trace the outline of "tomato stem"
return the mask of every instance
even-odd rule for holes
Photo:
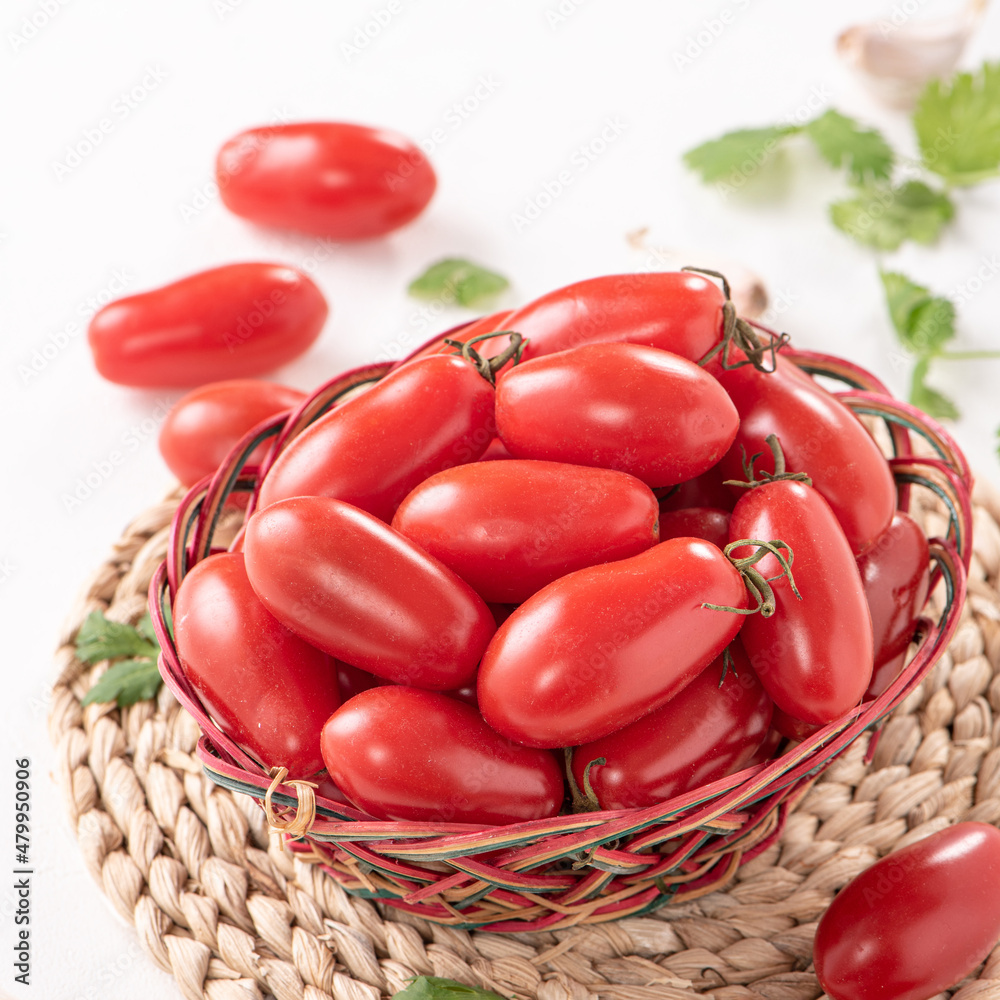
[[[596,758],[588,762],[584,770],[583,777],[584,788],[582,792],[576,781],[573,769],[573,762],[574,748],[564,748],[565,768],[571,795],[573,813],[600,811],[601,807],[592,786],[590,779],[590,770],[596,765],[602,765],[607,763],[606,758],[602,757]]]
[[[731,671],[736,678],[740,677],[736,668],[730,645],[726,647],[723,652],[723,666],[722,671],[718,685],[718,688],[721,689],[725,680],[728,671]]]
[[[738,316],[731,298],[731,289],[728,281],[722,273],[709,269],[685,265],[681,270],[713,277],[721,281],[725,301],[723,305],[723,332],[719,343],[698,361],[699,366],[705,366],[708,362],[721,353],[720,365],[725,370],[733,370],[748,364],[752,365],[759,371],[769,374],[775,371],[777,352],[789,342],[790,336],[784,333],[763,342],[751,324]],[[741,360],[732,361],[732,351],[734,346],[746,356]],[[764,362],[769,353],[771,358],[770,367]]]
[[[703,603],[702,608],[724,611],[744,615],[759,613],[765,618],[771,617],[776,611],[775,597],[770,582],[786,576],[797,599],[802,599],[794,580],[791,569],[793,558],[792,548],[780,540],[768,541],[753,539],[743,539],[729,543],[723,551],[740,574],[749,593],[756,601],[756,607],[746,609]],[[783,571],[774,577],[766,579],[755,566],[767,554],[775,555]],[[742,546],[752,546],[757,548],[750,556],[733,558],[732,551]]]
[[[778,481],[792,481],[801,482],[808,486],[812,486],[812,479],[805,473],[791,473],[786,470],[786,461],[777,435],[773,434],[767,435],[766,442],[774,459],[774,473],[763,471],[755,475],[754,464],[758,458],[762,457],[763,452],[758,452],[748,458],[745,447],[741,445],[743,469],[745,480],[725,480],[724,484],[746,489],[750,489]]]
[[[456,353],[475,366],[479,372],[490,384],[495,385],[496,373],[512,360],[515,365],[519,363],[524,349],[528,341],[519,333],[515,331],[504,330],[478,335],[465,342],[449,338],[443,339],[446,345],[456,348]],[[507,336],[511,339],[508,347],[501,353],[491,359],[484,358],[471,346],[479,342],[501,336]]]

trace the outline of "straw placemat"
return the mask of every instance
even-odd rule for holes
[[[175,496],[134,520],[82,594],[62,636],[49,725],[61,787],[87,866],[119,912],[135,925],[141,944],[155,963],[175,976],[185,998],[217,1000],[374,1000],[402,989],[415,974],[435,975],[487,987],[503,995],[544,1000],[674,1000],[703,996],[724,1000],[811,1000],[822,995],[810,963],[814,925],[838,889],[883,854],[961,819],[1000,823],[1000,496],[980,486],[975,493],[975,549],[962,623],[944,658],[887,721],[868,764],[869,732],[828,769],[791,815],[779,842],[741,869],[731,887],[686,904],[666,906],[651,916],[549,933],[496,935],[439,927],[348,895],[318,868],[292,855],[269,833],[260,808],[247,796],[233,795],[207,780],[193,754],[199,729],[164,686],[156,699],[125,709],[95,704],[81,710],[80,701],[105,667],[80,664],[72,642],[83,619],[95,609],[118,621],[136,621],[145,609],[149,580],[164,555]],[[962,1000],[1000,1000],[1000,945],[980,969],[952,992]],[[944,534],[945,522],[939,513],[921,510],[929,535]]]

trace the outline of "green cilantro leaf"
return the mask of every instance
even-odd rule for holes
[[[90,614],[81,626],[76,636],[76,656],[81,662],[90,663],[116,659],[121,660],[109,668],[80,702],[84,706],[97,702],[114,702],[123,707],[155,696],[162,682],[157,665],[160,650],[148,612],[142,618],[136,626],[110,621],[99,611]]]
[[[911,383],[910,402],[931,416],[940,419],[956,419],[960,416],[960,412],[951,399],[932,387],[927,385],[925,381],[931,359],[930,357],[924,357],[917,362],[912,375]]]
[[[891,319],[901,342],[905,347],[917,355],[930,357],[939,354],[944,348],[945,344],[955,336],[955,307],[951,301],[943,297],[932,296],[929,289],[913,282],[902,273],[882,271],[881,276]]]
[[[162,682],[156,661],[147,659],[127,659],[115,664],[108,669],[88,692],[81,702],[84,707],[95,702],[116,702],[123,707],[134,704],[138,701],[151,699],[155,696]]]
[[[816,145],[822,156],[834,167],[847,166],[853,183],[860,184],[874,180],[889,180],[895,159],[894,152],[880,133],[876,129],[863,128],[857,121],[831,109],[807,124],[804,129]]]
[[[954,206],[948,196],[919,181],[908,181],[897,187],[884,184],[865,185],[854,197],[833,203],[830,207],[831,219],[836,226],[858,242],[882,250],[895,250],[907,239],[928,245],[936,240],[942,227],[954,216]]]
[[[451,980],[437,977],[419,976],[412,980],[408,986],[395,994],[392,1000],[506,1000],[502,996],[494,992],[470,986]]]
[[[735,173],[748,174],[753,172],[769,159],[783,138],[801,131],[801,127],[777,125],[767,127],[736,130],[704,143],[686,152],[683,157],[685,164],[691,169],[701,174],[702,180],[708,182],[731,178]]]
[[[448,258],[431,265],[423,274],[410,283],[407,290],[411,296],[424,299],[440,299],[453,300],[462,306],[474,307],[488,301],[509,287],[509,281],[503,276],[463,259]]]
[[[92,663],[122,657],[143,657],[155,659],[159,653],[159,647],[155,642],[155,638],[146,635],[133,626],[110,621],[102,613],[95,611],[90,614],[81,626],[76,637],[76,657],[83,662]]]
[[[968,186],[1000,174],[1000,63],[985,63],[977,73],[959,73],[949,81],[933,80],[928,83],[917,104],[913,120],[924,165],[953,185]]]

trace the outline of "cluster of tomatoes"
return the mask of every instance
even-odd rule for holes
[[[291,441],[266,469],[253,514],[233,551],[209,556],[184,577],[173,604],[177,649],[186,672],[220,727],[261,762],[305,779],[325,770],[321,789],[380,819],[505,823],[548,817],[566,808],[621,809],[654,804],[769,758],[783,737],[799,739],[885,689],[900,669],[927,591],[928,545],[917,526],[895,507],[895,488],[887,463],[866,429],[846,407],[739,319],[719,285],[700,274],[679,272],[599,278],[558,290],[516,311],[491,316],[423,350],[366,391],[333,408]],[[205,386],[182,401],[166,425],[160,447],[193,477],[211,470],[220,453],[267,413],[248,404],[255,383],[275,412],[297,402],[266,382]]]

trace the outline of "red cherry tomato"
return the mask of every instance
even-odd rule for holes
[[[731,490],[723,484],[723,477],[718,465],[701,475],[680,484],[672,489],[660,501],[661,512],[678,510],[695,507],[709,507],[727,511],[731,511],[735,505],[736,498]]]
[[[604,276],[578,282],[546,294],[502,319],[490,328],[478,329],[479,334],[504,329],[515,330],[527,339],[522,359],[527,360],[594,343],[629,343],[658,348],[697,362],[721,340],[723,327],[722,308],[725,298],[717,285],[709,279],[689,272],[653,272]],[[487,358],[503,351],[504,342],[486,341],[475,347]]]
[[[433,169],[417,146],[396,132],[353,124],[326,122],[310,122],[263,127],[244,131],[224,144],[217,157],[216,174],[221,197],[228,210],[254,222],[348,241],[379,236],[403,226],[420,214],[430,200],[437,184]]]
[[[494,729],[513,740],[535,747],[564,747],[582,744],[610,733],[663,706],[708,665],[737,634],[745,616],[701,607],[705,602],[735,608],[747,607],[747,594],[739,573],[717,548],[699,539],[672,539],[631,558],[580,570],[553,582],[524,602],[496,632],[479,670],[478,695],[483,716]]]
[[[742,769],[767,735],[772,709],[771,701],[750,666],[738,640],[730,647],[737,671],[723,670],[722,656],[717,658],[678,694],[659,709],[618,731],[574,749],[572,768],[578,788],[585,789],[584,776],[589,763],[603,758],[606,763],[590,766],[589,780],[601,809],[625,809],[649,806],[669,799]]]
[[[258,504],[262,507],[293,496],[326,496],[338,498],[389,522],[402,499],[423,480],[446,468],[479,459],[494,436],[494,388],[463,358],[438,355],[406,363],[362,394],[333,409],[310,426],[283,451],[263,481]]]
[[[293,777],[306,777],[323,768],[319,737],[326,718],[340,705],[335,668],[329,657],[286,629],[260,602],[249,584],[242,554],[219,553],[200,562],[183,578],[172,609],[177,649],[185,672],[207,709],[225,733],[265,766],[286,766]]]
[[[558,813],[564,799],[562,769],[553,754],[510,744],[487,726],[474,708],[441,694],[403,686],[385,686],[360,693],[330,717],[322,731],[322,753],[330,776],[356,806],[377,819],[485,824],[503,824],[543,818]]]
[[[733,442],[739,420],[735,408],[717,382],[690,361],[657,349],[627,344],[594,344],[520,364],[499,378],[496,395],[497,431],[513,456],[616,469],[630,473],[653,487],[686,481],[715,465]]]
[[[490,609],[465,582],[378,519],[341,501],[323,497],[299,497],[282,501],[254,514],[247,527],[244,544],[247,572],[253,588],[267,608],[292,631],[341,660],[383,678],[437,690],[455,689],[470,681],[496,627]]]
[[[749,616],[741,634],[743,645],[757,674],[778,708],[804,723],[828,724],[859,703],[871,677],[873,650],[871,621],[855,559],[831,507],[816,490],[802,483],[785,480],[754,487],[739,500],[731,516],[730,539],[782,540],[793,552],[792,573],[802,600],[797,600],[774,555],[767,555],[756,566],[765,578],[778,577],[772,583],[777,608],[772,617]],[[750,553],[741,547],[732,552],[737,558]]]
[[[862,424],[847,407],[779,355],[774,373],[763,373],[749,365],[717,374],[740,414],[740,426],[733,446],[720,464],[725,479],[743,480],[742,450],[749,456],[762,453],[757,469],[773,472],[773,461],[765,442],[768,435],[776,434],[781,442],[789,472],[805,472],[833,509],[855,554],[862,552],[888,527],[896,506],[895,485],[885,458]]]
[[[693,507],[685,509],[669,511],[660,515],[660,539],[692,536],[706,540],[723,549],[729,540],[730,512],[708,507]]]
[[[904,664],[905,654],[914,633],[916,621],[926,601],[929,584],[929,549],[926,537],[915,521],[902,511],[896,511],[890,525],[867,551],[857,559],[872,620],[875,652],[873,676],[866,695],[873,698],[881,694],[898,675]]]
[[[320,290],[305,274],[284,265],[261,263],[239,263],[207,270],[153,290],[119,299],[102,308],[92,319],[87,334],[98,372],[110,381],[129,386],[195,386],[214,381],[255,376],[271,371],[302,354],[318,337],[328,315],[328,306]]]
[[[1000,830],[983,822],[964,822],[936,832],[881,859],[843,887],[819,921],[813,950],[816,972],[823,989],[835,1000],[926,1000],[956,984],[985,958],[1000,936]]]
[[[488,602],[519,603],[558,577],[585,567],[638,554],[657,542],[658,504],[650,489],[633,477],[613,470],[514,459],[502,462],[468,464],[440,472],[415,488],[399,507],[391,525],[459,575]]]
[[[176,403],[165,420],[159,435],[159,449],[167,465],[184,486],[191,486],[204,477],[212,474],[240,439],[255,426],[270,417],[299,405],[306,395],[298,390],[267,381],[247,379],[212,383],[191,391]],[[271,442],[267,441],[254,451],[246,464],[259,464]]]

